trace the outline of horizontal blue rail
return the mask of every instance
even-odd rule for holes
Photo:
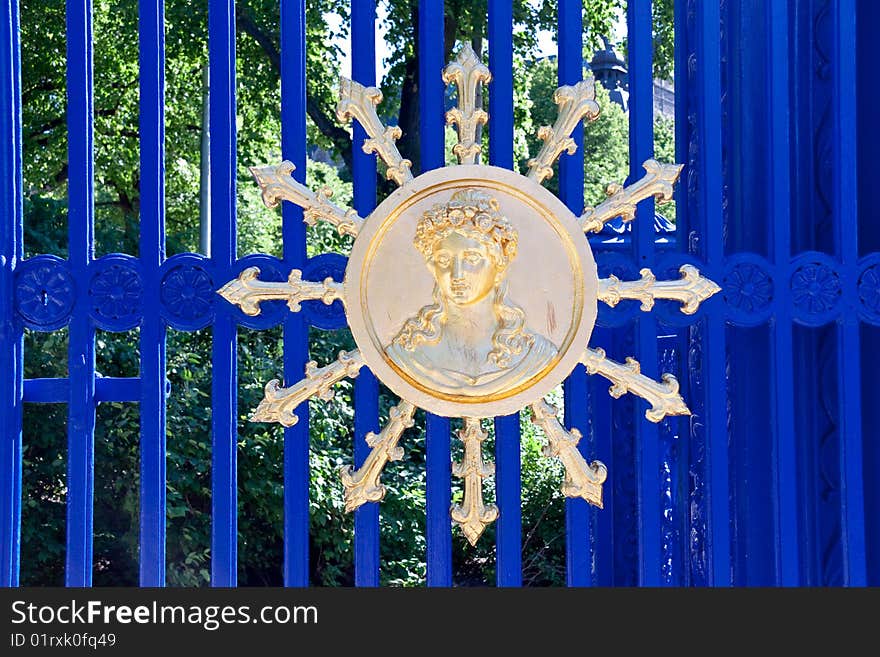
[[[95,402],[140,402],[142,393],[141,386],[142,382],[139,377],[96,377],[94,398]],[[24,379],[24,401],[35,403],[68,403],[70,394],[70,380],[66,378],[38,378],[38,379]],[[170,393],[170,383],[166,379],[165,390],[165,397]]]

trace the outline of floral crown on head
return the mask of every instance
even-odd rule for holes
[[[455,193],[446,204],[436,204],[424,213],[417,225],[414,244],[427,260],[431,256],[434,243],[453,232],[458,232],[466,236],[487,244],[495,256],[497,266],[505,268],[516,255],[518,238],[516,231],[505,216],[501,213],[498,201],[484,192],[472,188],[468,188]]]

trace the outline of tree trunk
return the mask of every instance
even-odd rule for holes
[[[398,147],[403,157],[411,160],[413,174],[418,175],[421,171],[419,121],[419,61],[418,57],[419,49],[419,12],[417,5],[413,7],[412,35],[413,39],[413,48],[412,55],[406,58],[405,72],[401,86],[401,95],[398,125],[402,131],[402,136],[398,143]]]

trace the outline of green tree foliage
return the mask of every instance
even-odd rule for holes
[[[200,586],[209,583],[211,520],[210,370],[211,328],[191,333],[168,331],[167,470],[167,579],[171,586]],[[96,251],[137,254],[140,195],[136,0],[94,0]],[[29,256],[41,253],[67,254],[67,218],[66,45],[64,0],[21,0],[26,252]],[[279,427],[247,422],[247,416],[262,397],[264,382],[281,375],[280,328],[238,333],[238,421],[239,580],[242,585],[281,584],[283,551],[283,433]],[[277,0],[238,0],[237,6],[238,253],[281,253],[281,213],[265,208],[245,166],[280,159],[280,55]],[[204,3],[166,2],[166,218],[168,255],[198,249],[200,157],[207,57],[207,17]],[[95,584],[130,585],[138,583],[139,409],[135,403],[99,404],[95,441]],[[66,470],[66,405],[26,405],[24,419],[22,583],[34,585],[63,583]],[[344,382],[333,400],[313,404],[310,419],[310,580],[323,585],[353,584],[353,520],[345,511],[337,469],[352,460],[352,385]],[[424,582],[424,421],[421,411],[404,441],[407,459],[390,464],[382,478],[389,492],[381,508],[382,582],[413,586]],[[539,454],[543,437],[522,417],[524,579],[528,585],[564,583],[564,506],[559,487],[561,466]],[[535,129],[554,119],[555,67],[551,61],[535,61],[537,31],[554,28],[556,3],[515,0],[515,154],[521,166],[536,149]],[[350,134],[335,122],[334,111],[340,56],[325,15],[338,14],[346,25],[349,3],[342,0],[307,0],[308,141],[345,165],[351,165]],[[417,1],[384,0],[382,30],[393,54],[384,81],[386,121],[399,123],[406,134],[400,148],[418,163]],[[597,203],[606,183],[623,179],[627,166],[625,117],[600,88],[603,118],[585,128],[586,200]],[[485,48],[485,0],[446,0],[444,56],[448,59],[457,43],[468,41],[481,53]],[[66,377],[67,330],[44,334],[26,333],[25,377]],[[138,329],[122,334],[97,333],[98,372],[106,377],[138,375]],[[455,582],[464,584],[494,581],[494,527],[490,528],[475,550],[455,531]],[[329,186],[340,204],[351,203],[350,169],[309,161],[308,184]],[[589,49],[610,31],[623,0],[584,2]],[[349,331],[311,331],[311,356],[319,362],[331,361],[339,350],[354,347]],[[347,252],[352,242],[324,226],[309,229],[308,253]],[[383,388],[379,402],[382,421],[395,399]]]
[[[620,106],[610,100],[607,90],[600,84],[596,84],[596,99],[600,108],[599,119],[584,124],[584,199],[586,205],[596,205],[606,198],[605,191],[609,183],[622,182],[629,176],[628,117]],[[529,85],[528,95],[530,108],[529,126],[552,125],[556,115],[556,107],[552,100],[557,84],[557,68],[555,60],[547,58],[534,63],[522,75]],[[674,135],[674,126],[671,120],[658,115],[654,122],[654,138],[655,158],[664,162],[675,162]],[[540,146],[534,128],[522,135],[528,149],[519,158],[521,169],[525,171],[525,163],[528,153],[536,153]],[[673,222],[675,217],[673,201],[658,206],[658,211]],[[554,192],[558,192],[558,162],[554,167],[554,176],[544,184]]]

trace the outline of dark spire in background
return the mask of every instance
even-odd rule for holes
[[[610,99],[618,104],[626,111],[628,110],[628,78],[626,65],[622,57],[615,52],[607,36],[602,35],[602,40],[605,48],[596,51],[590,63],[590,67],[594,76],[609,92]]]

